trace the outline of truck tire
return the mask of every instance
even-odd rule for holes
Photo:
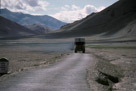
[[[85,50],[81,51],[84,53],[85,53]]]

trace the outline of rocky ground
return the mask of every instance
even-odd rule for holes
[[[93,91],[136,91],[136,61],[136,48],[128,48],[130,47],[124,48],[104,48],[100,47],[102,48],[91,48],[87,49],[89,53],[93,55],[94,62],[93,66],[91,63],[90,68],[88,71],[88,81],[91,85],[89,86],[95,90]]]

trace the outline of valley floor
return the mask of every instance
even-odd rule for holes
[[[117,44],[113,43],[112,45],[110,44],[109,43],[110,46],[98,46],[102,44],[97,44],[97,46],[93,45],[91,47],[88,43],[86,50],[86,53],[92,55],[93,59],[92,64],[91,62],[90,67],[88,70],[88,83],[90,84],[90,88],[94,90],[95,91],[136,91],[136,61],[136,49],[135,44],[130,43],[125,46],[121,44]],[[31,68],[44,67],[57,61],[61,61],[59,59],[66,56],[73,51],[70,50],[74,48],[72,42],[74,39],[69,40],[65,41],[63,39],[58,41],[55,40],[55,42],[50,40],[46,40],[44,39],[40,41],[35,39],[25,39],[27,40],[23,40],[5,41],[1,41],[0,48],[0,58],[4,57],[8,58],[9,62],[9,73],[6,75],[0,77],[0,81],[4,81],[2,80],[9,78],[7,77],[13,76],[17,73]],[[131,47],[127,46],[129,45],[133,45]],[[113,44],[114,45],[114,47],[112,47]]]

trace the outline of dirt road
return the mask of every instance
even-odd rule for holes
[[[0,91],[91,91],[87,82],[87,69],[92,60],[89,54],[84,54],[76,53],[78,54],[73,54],[69,56],[62,61],[55,64],[46,68],[35,69],[24,72],[21,73],[5,81],[0,83]]]

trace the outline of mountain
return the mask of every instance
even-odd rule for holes
[[[5,18],[0,16],[0,38],[5,38],[18,37],[22,37],[27,36],[36,35],[37,33],[24,27],[20,25]]]
[[[53,30],[43,25],[36,24],[33,24],[29,25],[24,25],[25,27],[33,31],[38,33],[39,34],[44,34],[50,32],[54,31]]]
[[[82,24],[82,23],[85,19],[89,17],[89,18],[92,17],[98,13],[93,13],[91,14],[85,18],[84,18],[80,20],[78,20],[72,23],[64,25],[58,30],[61,31],[67,31],[71,30],[81,24]]]
[[[94,14],[92,14],[83,19],[78,21],[74,23],[68,24],[60,28],[62,29],[58,30],[62,32],[58,32],[51,35],[62,36],[65,34],[68,37],[73,36],[71,37],[78,36],[90,36],[94,35],[101,34],[101,36],[109,37],[110,36],[115,36],[121,37],[125,36],[134,37],[136,36],[136,5],[135,0],[119,0],[119,1],[108,7],[102,11]]]
[[[66,23],[60,21],[50,16],[46,15],[41,16],[37,16],[26,14],[25,14],[18,12],[12,12],[6,9],[1,9],[1,13],[0,16],[2,16],[10,20],[18,23],[22,25],[35,24],[45,25],[46,26],[50,28],[55,30],[60,28],[62,26],[66,24]]]

